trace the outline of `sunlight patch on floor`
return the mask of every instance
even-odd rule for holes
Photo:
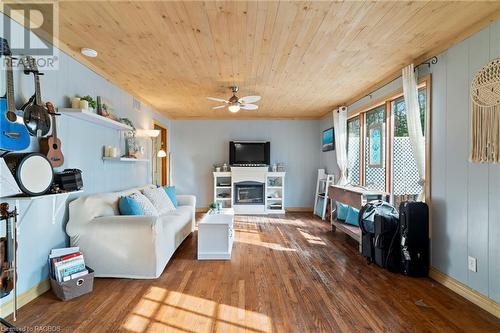
[[[268,248],[273,250],[284,251],[296,252],[298,250],[294,249],[285,247],[280,244],[274,243],[270,243],[259,241],[257,241],[245,238],[238,238],[234,241],[237,243],[241,243],[250,245],[254,245],[263,247]]]
[[[240,296],[238,301],[239,307],[218,303],[214,301],[162,288],[156,286],[150,288],[133,309],[124,322],[122,328],[131,332],[206,332],[214,331],[221,332],[244,332],[267,333],[272,331],[271,319],[264,314],[244,309],[244,290],[240,290]]]
[[[327,245],[320,237],[313,235],[299,228],[297,228],[297,229],[301,235],[305,238],[307,242],[311,244],[322,245]]]

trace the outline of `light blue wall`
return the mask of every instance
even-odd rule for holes
[[[432,144],[431,163],[432,183],[431,187],[432,203],[431,211],[432,225],[432,266],[444,273],[500,303],[500,165],[470,163],[468,159],[470,146],[470,84],[475,72],[491,60],[500,57],[500,20],[491,25],[438,56],[438,63],[431,66],[432,82]],[[399,78],[348,107],[350,112],[367,105],[370,101],[401,88],[401,79]],[[468,271],[468,256],[477,257],[477,272]],[[419,68],[422,76],[430,71],[424,66]]]
[[[321,139],[323,131],[332,127],[333,127],[333,117],[331,112],[330,112],[320,119],[320,140],[319,151],[320,157],[319,164],[319,168],[324,168],[328,174],[335,174],[335,180],[338,180],[340,174],[338,166],[336,160],[336,150],[333,150],[325,152],[322,151]]]
[[[500,166],[492,164],[480,164],[468,162],[470,147],[470,84],[476,72],[492,59],[500,57],[500,20],[491,25],[440,55],[438,64],[432,67],[433,85],[432,103],[433,109],[432,150],[432,195],[433,205],[432,264],[441,271],[500,303]],[[468,271],[467,256],[477,257],[477,272]]]
[[[271,142],[271,162],[284,162],[287,171],[285,203],[286,207],[312,207],[319,157],[320,138],[318,134],[319,128],[319,121],[281,120],[201,120],[197,121],[185,120],[172,121],[173,129],[171,145],[173,154],[173,181],[180,192],[193,194],[197,195],[197,207],[207,207],[213,200],[213,179],[212,172],[214,163],[229,162],[229,140],[266,140]]]
[[[62,149],[65,156],[65,164],[59,169],[70,168],[80,168],[83,172],[85,194],[118,190],[146,184],[151,181],[151,168],[149,163],[131,163],[103,162],[101,157],[103,145],[120,146],[124,149],[120,134],[114,130],[64,116],[57,118],[58,134],[62,142]],[[111,101],[117,114],[121,117],[129,117],[137,128],[150,128],[153,119],[157,120],[168,127],[170,126],[169,120],[157,114],[149,107],[143,105],[141,111],[137,111],[132,108],[133,97],[64,53],[59,52],[59,70],[49,71],[41,78],[42,96],[45,101],[51,101],[61,107],[68,107],[68,98],[76,94],[93,96],[102,95]],[[64,228],[67,217],[65,208],[60,212],[52,224],[52,199],[40,199],[33,203],[20,225],[18,254],[19,262],[19,293],[24,292],[47,278],[46,256],[52,248],[68,245]],[[26,76],[20,71],[15,71],[14,76],[16,95],[16,104],[22,105],[34,90],[32,77]],[[36,151],[39,145],[33,137],[29,151]],[[15,23],[16,36],[22,36],[22,28]],[[28,203],[21,203],[20,208],[24,212]],[[1,14],[0,29],[3,29],[3,21],[5,17]],[[144,141],[145,147],[150,148],[150,141]]]

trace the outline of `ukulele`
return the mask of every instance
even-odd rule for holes
[[[48,159],[53,167],[60,167],[64,162],[64,158],[63,154],[61,150],[61,142],[57,135],[56,115],[53,104],[51,102],[47,102],[46,105],[47,109],[52,121],[52,132],[51,136],[44,138],[40,139],[40,147],[41,153],[45,155]]]
[[[30,134],[37,137],[44,136],[49,132],[50,126],[50,120],[47,109],[45,107],[42,102],[39,76],[44,74],[39,73],[34,57],[27,56],[23,66],[25,66],[24,73],[27,74],[32,73],[34,77],[35,89],[34,101],[28,104],[24,109],[24,122]]]
[[[29,134],[24,124],[17,122],[17,115],[14,100],[14,90],[11,52],[7,40],[3,38],[0,38],[0,45],[1,55],[5,56],[6,72],[6,93],[5,98],[0,98],[0,151],[14,151],[26,149],[30,144]]]

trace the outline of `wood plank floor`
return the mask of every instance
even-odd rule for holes
[[[341,233],[332,233],[328,224],[308,214],[293,213],[280,217],[237,216],[236,221],[236,238],[231,261],[199,261],[195,260],[197,235],[193,234],[182,244],[160,278],[155,280],[96,279],[93,293],[68,302],[60,302],[49,292],[19,310],[17,325],[27,331],[36,326],[54,328],[59,332],[105,332],[110,331],[133,332],[357,332],[500,332],[500,321],[444,287],[426,278],[416,279],[390,273],[367,263],[357,254],[357,245]]]

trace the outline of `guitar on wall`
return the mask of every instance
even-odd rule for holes
[[[40,75],[44,75],[39,72],[36,64],[36,60],[32,56],[27,56],[24,65],[24,73],[27,74],[32,73],[34,77],[35,87],[35,91],[34,98],[31,98],[24,109],[24,122],[30,134],[38,137],[47,135],[50,129],[50,119],[46,108],[42,101],[40,85]]]
[[[46,155],[53,167],[60,167],[64,162],[64,158],[63,154],[61,150],[61,141],[57,136],[56,113],[53,105],[51,102],[47,102],[46,105],[48,112],[51,117],[52,121],[52,134],[49,136],[40,140],[40,149],[42,154]]]
[[[0,45],[1,55],[5,57],[6,73],[6,93],[5,97],[0,99],[0,152],[16,151],[26,149],[30,144],[30,139],[29,134],[24,124],[17,122],[17,114],[14,101],[14,88],[11,52],[7,40],[3,38],[0,38]]]

